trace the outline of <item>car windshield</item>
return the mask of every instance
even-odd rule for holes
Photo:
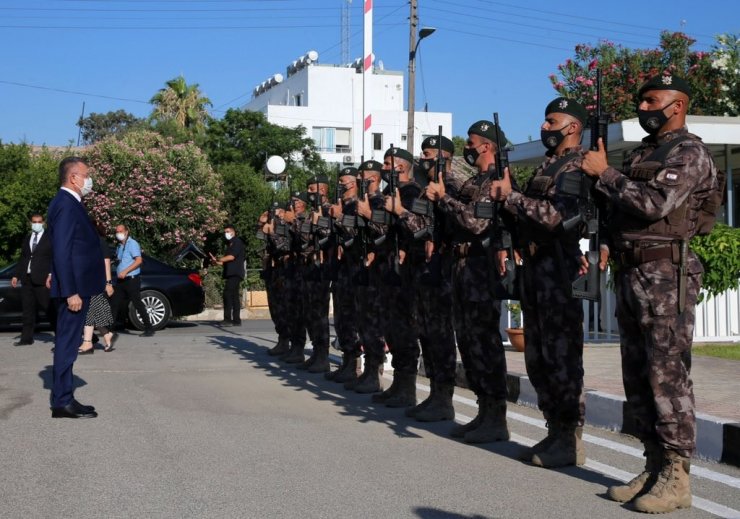
[[[12,263],[12,264],[6,266],[1,269],[0,270],[0,277],[6,277],[7,274],[9,274],[15,269],[16,263]]]

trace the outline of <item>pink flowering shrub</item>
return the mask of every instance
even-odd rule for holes
[[[153,132],[144,131],[128,133],[120,139],[107,138],[90,147],[86,154],[94,184],[94,192],[86,201],[91,217],[106,226],[109,235],[113,234],[115,225],[122,223],[128,226],[133,237],[138,240],[146,253],[165,259],[171,250],[190,241],[202,247],[208,234],[218,230],[225,222],[225,213],[221,209],[223,186],[220,177],[213,171],[206,157],[197,146],[191,143],[174,145],[171,140]]]
[[[660,49],[629,49],[604,40],[595,46],[580,44],[575,47],[575,56],[558,65],[558,73],[549,75],[553,87],[561,95],[574,98],[583,104],[590,111],[595,108],[596,87],[595,83],[596,69],[600,69],[602,76],[602,106],[614,121],[636,117],[637,95],[640,86],[650,78],[659,73],[674,73],[687,79],[692,88],[690,114],[705,115],[734,115],[731,110],[737,107],[731,102],[723,101],[737,84],[737,68],[733,75],[720,71],[716,65],[718,53],[724,52],[723,56],[728,54],[727,37],[720,36],[713,52],[700,52],[690,50],[695,40],[680,32],[672,33],[665,31],[661,34]],[[737,62],[737,43],[729,52]],[[737,42],[737,37],[728,37],[733,41]]]

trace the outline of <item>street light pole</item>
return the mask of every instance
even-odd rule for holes
[[[409,83],[408,88],[408,97],[407,108],[408,112],[407,135],[407,151],[414,154],[415,98],[415,57],[420,41],[435,32],[436,28],[426,27],[422,28],[419,32],[419,38],[417,42],[416,37],[416,28],[418,24],[417,5],[417,0],[411,0],[409,51],[408,78]]]

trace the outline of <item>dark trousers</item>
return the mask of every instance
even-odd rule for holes
[[[75,312],[69,311],[66,298],[58,298],[54,300],[57,314],[56,333],[56,338],[53,361],[53,375],[51,397],[51,407],[62,407],[70,404],[74,396],[73,365],[77,357],[83,331],[85,318],[89,307],[90,297],[82,298],[83,303],[81,311]]]
[[[241,278],[237,276],[232,276],[225,278],[225,282],[223,294],[224,321],[230,321],[237,325],[241,323],[240,311],[241,309],[240,300],[240,288]]]
[[[23,315],[23,325],[20,342],[33,342],[34,334],[34,330],[39,309],[43,311],[49,320],[53,331],[56,326],[56,312],[53,304],[50,304],[50,290],[44,285],[37,285],[32,283],[29,274],[24,274],[21,278],[21,299]]]
[[[127,303],[131,301],[142,320],[145,330],[149,330],[152,328],[147,311],[141,299],[140,290],[142,280],[138,277],[128,277],[124,279],[118,279],[115,287],[113,296],[111,299],[111,306],[114,319],[117,323],[122,304],[125,312],[128,307]],[[125,322],[125,314],[123,320]]]

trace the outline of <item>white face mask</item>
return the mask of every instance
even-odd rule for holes
[[[226,240],[229,241],[235,236],[231,233],[227,232],[224,235]]]
[[[33,232],[36,233],[42,232],[44,229],[43,223],[32,223],[31,226]]]
[[[123,242],[126,238],[126,234],[124,233],[116,233],[116,239],[121,242]]]
[[[84,181],[83,185],[81,189],[81,196],[84,197],[91,193],[93,188],[93,182],[92,178],[88,177],[84,179]]]

